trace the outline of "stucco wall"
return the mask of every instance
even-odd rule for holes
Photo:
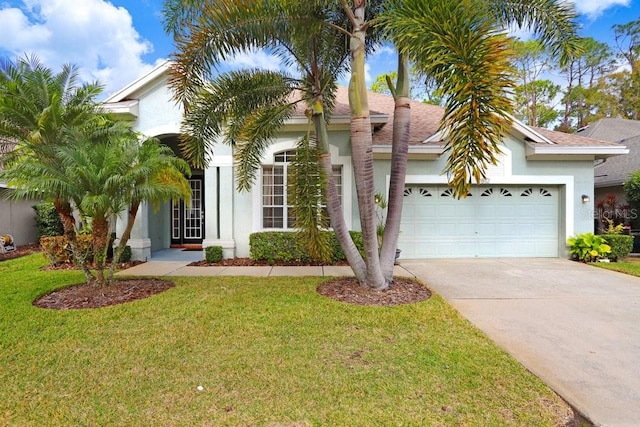
[[[0,234],[11,234],[19,245],[38,242],[38,233],[35,222],[35,212],[32,207],[37,201],[9,201],[4,198],[9,190],[0,188]]]

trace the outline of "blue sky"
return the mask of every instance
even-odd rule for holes
[[[171,40],[164,32],[162,25],[162,0],[0,0],[0,56],[12,58],[28,53],[38,55],[45,64],[54,69],[65,63],[73,63],[79,65],[86,80],[98,80],[103,83],[107,94],[115,91],[149,71],[169,57],[173,49]],[[575,0],[575,6],[580,15],[580,35],[593,37],[604,42],[613,43],[612,25],[626,23],[637,19],[640,15],[640,0]],[[394,70],[395,63],[391,49],[382,49],[368,61],[368,77],[374,79],[376,75]],[[253,52],[240,56],[229,62],[229,67],[250,66],[273,67],[274,61],[264,52]]]

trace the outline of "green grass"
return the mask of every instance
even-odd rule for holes
[[[640,277],[640,259],[631,258],[627,258],[621,261],[613,263],[603,263],[599,262],[595,263],[592,263],[592,265],[602,268],[606,269],[620,272],[631,275]]]
[[[356,426],[373,425],[440,426],[559,425],[568,407],[547,387],[462,318],[438,296],[419,304],[391,307],[367,307],[343,304],[316,294],[321,278],[268,278],[210,277],[176,278],[177,287],[147,299],[102,309],[55,311],[32,307],[31,300],[52,289],[82,281],[81,273],[70,271],[38,271],[44,260],[39,254],[0,263],[0,425],[153,425]]]

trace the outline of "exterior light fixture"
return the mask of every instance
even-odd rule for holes
[[[581,197],[582,203],[584,203],[585,204],[590,202],[590,197],[588,195],[584,195],[584,193]]]

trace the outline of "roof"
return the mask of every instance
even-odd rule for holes
[[[580,130],[578,134],[584,136],[601,139],[611,143],[625,146],[629,149],[629,154],[625,156],[619,156],[608,158],[603,162],[595,166],[594,171],[594,183],[596,187],[603,187],[623,185],[632,173],[640,169],[640,121],[617,118],[603,118],[588,126]]]
[[[615,142],[621,142],[629,138],[632,138],[640,135],[640,121],[617,118],[603,118],[588,126],[580,130],[578,134],[582,136],[589,137],[601,140]]]
[[[605,158],[613,155],[626,154],[626,148],[622,145],[605,141],[583,134],[579,135],[562,133],[541,128],[530,127],[514,119],[513,132],[521,137],[527,144],[527,157],[532,158],[546,158],[559,155],[584,155]],[[411,100],[411,123],[409,140],[410,150],[416,152],[422,150],[433,155],[442,154],[442,133],[437,133],[444,114],[444,108]],[[371,119],[374,130],[373,137],[374,151],[377,147],[383,152],[389,151],[392,139],[395,103],[392,96],[370,92],[368,96]],[[135,103],[135,97],[143,93],[147,87],[154,84],[169,71],[171,63],[166,61],[146,75],[133,82],[110,97],[105,102],[105,107],[113,113],[135,117],[138,113]],[[331,119],[333,123],[348,123],[350,116],[347,87],[340,86],[337,91],[335,105]],[[303,107],[299,106],[292,123],[305,119]]]
[[[640,135],[634,137],[625,139],[624,144],[629,150],[629,155],[610,157],[603,162],[595,166],[594,171],[594,183],[596,187],[604,187],[622,185],[626,181],[632,173],[640,169]]]

